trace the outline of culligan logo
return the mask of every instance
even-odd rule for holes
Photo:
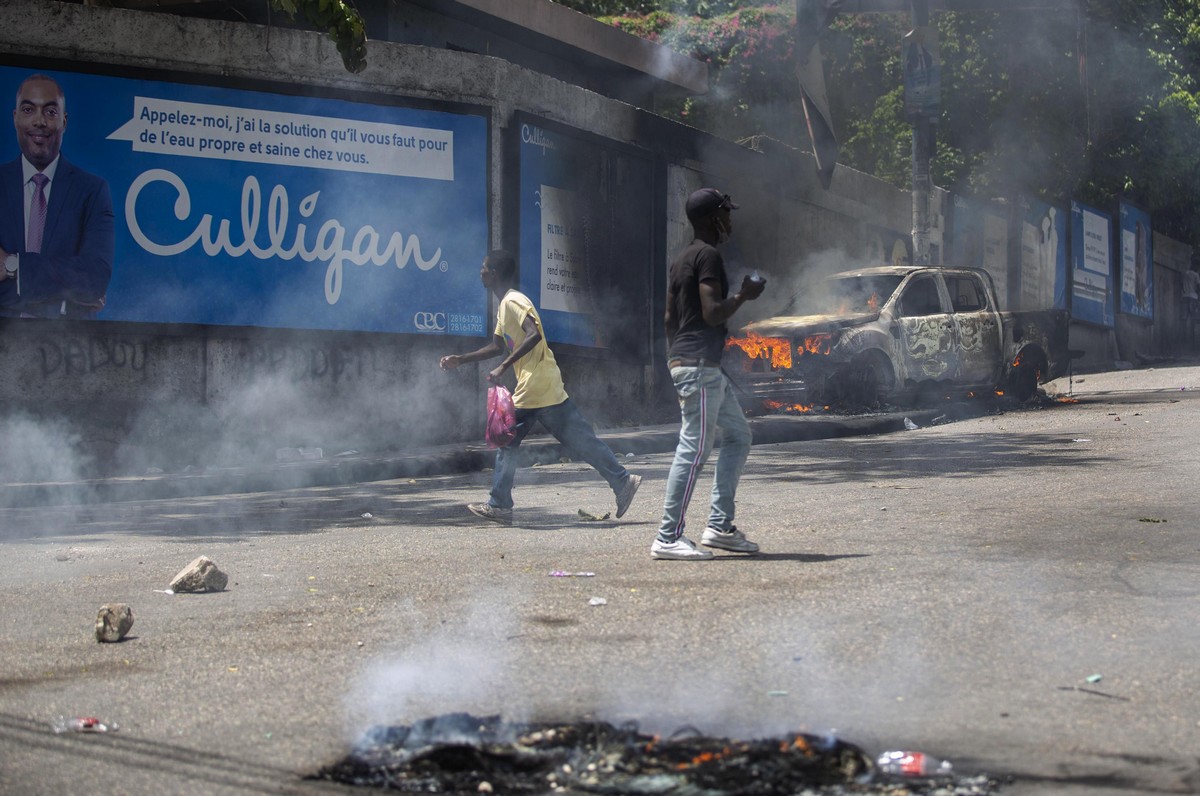
[[[521,131],[522,142],[543,148],[543,155],[547,149],[554,150],[556,147],[554,140],[544,131],[538,127],[523,123]]]
[[[443,253],[440,247],[428,259],[423,256],[418,235],[393,232],[381,246],[381,234],[370,224],[357,229],[348,248],[346,244],[347,228],[337,219],[326,220],[310,239],[308,225],[300,221],[289,230],[290,203],[286,188],[279,184],[273,188],[267,202],[265,228],[270,245],[263,247],[256,241],[263,214],[262,193],[256,177],[248,176],[242,185],[239,242],[233,242],[230,219],[217,220],[208,212],[199,217],[193,230],[181,240],[167,243],[151,240],[140,224],[136,209],[139,195],[146,186],[156,182],[167,183],[177,192],[173,213],[179,221],[188,221],[192,216],[192,202],[187,185],[179,176],[166,169],[153,169],[142,173],[133,182],[126,197],[125,218],[134,240],[148,253],[163,256],[179,255],[200,244],[206,254],[239,257],[249,254],[261,260],[272,259],[327,262],[324,287],[326,301],[332,305],[338,302],[342,289],[345,264],[382,266],[390,263],[403,270],[411,259],[419,270],[428,271],[438,264]],[[316,209],[320,191],[307,195],[298,203],[297,211],[301,219],[311,218]]]

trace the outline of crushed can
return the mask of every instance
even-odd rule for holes
[[[921,752],[905,751],[888,751],[881,754],[876,761],[879,771],[885,774],[908,777],[943,777],[952,775],[953,766],[949,761],[936,758]]]

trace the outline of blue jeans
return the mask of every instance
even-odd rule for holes
[[[570,398],[562,403],[553,406],[531,409],[516,408],[516,437],[505,447],[497,450],[494,478],[489,503],[496,508],[509,509],[513,508],[512,491],[515,474],[518,464],[518,448],[537,420],[562,444],[571,458],[585,461],[604,477],[614,492],[623,485],[629,474],[625,467],[619,463],[609,447],[596,436],[592,426],[582,415]]]
[[[686,512],[702,468],[712,450],[718,431],[722,436],[712,489],[708,526],[727,532],[733,525],[736,489],[752,442],[751,431],[735,395],[733,385],[718,367],[678,367],[670,370],[681,406],[681,427],[676,451],[667,480],[664,514],[658,534],[660,540],[669,543],[683,537]]]

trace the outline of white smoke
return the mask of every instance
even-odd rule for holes
[[[511,679],[508,637],[515,633],[513,619],[496,607],[514,603],[513,595],[502,593],[473,593],[467,615],[462,620],[438,625],[428,632],[420,643],[392,650],[371,664],[352,686],[347,694],[348,734],[352,743],[371,727],[407,724],[429,717],[459,711],[481,714],[499,713],[509,721],[520,721],[527,710],[527,701],[506,686]],[[397,623],[420,623],[428,620],[411,604],[402,607]]]
[[[88,470],[90,459],[79,452],[80,435],[64,421],[40,420],[19,412],[0,419],[0,437],[5,443],[0,448],[0,483],[14,484],[76,481]]]

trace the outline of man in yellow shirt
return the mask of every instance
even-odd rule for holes
[[[480,517],[507,525],[512,521],[512,491],[517,463],[517,449],[537,421],[558,440],[572,457],[586,461],[608,482],[616,497],[616,517],[621,518],[629,508],[641,482],[641,476],[631,474],[618,462],[611,449],[596,437],[593,428],[566,393],[556,360],[544,338],[540,318],[530,299],[516,289],[517,264],[512,254],[503,250],[494,250],[485,257],[481,269],[481,281],[500,301],[492,341],[471,353],[441,357],[440,364],[443,369],[453,369],[465,364],[493,358],[507,352],[502,362],[488,374],[488,380],[496,384],[509,367],[514,367],[517,380],[513,398],[516,409],[515,438],[505,447],[498,449],[492,489],[487,503],[468,504],[468,509]]]

